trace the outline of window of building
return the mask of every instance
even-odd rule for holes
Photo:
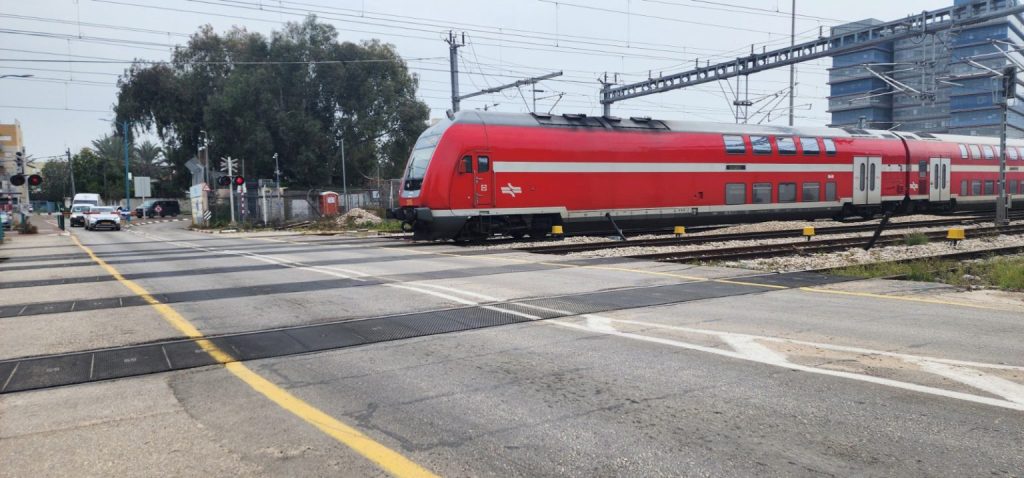
[[[984,183],[984,194],[987,195],[991,195],[995,194],[995,190],[994,185],[995,181],[993,180],[986,180]]]
[[[752,149],[755,154],[772,154],[772,149],[768,136],[751,136],[750,138]]]
[[[836,154],[836,148],[835,144],[833,140],[829,138],[825,138],[822,140],[824,148],[827,154],[832,155]]]
[[[993,159],[994,157],[994,153],[992,149],[989,145],[983,145],[982,149],[984,154],[984,159]]]
[[[783,137],[781,136],[776,138],[776,141],[779,153],[783,155],[795,155],[797,151],[795,142],[792,137]]]
[[[754,183],[752,189],[753,193],[752,198],[754,204],[768,204],[772,202],[772,192],[771,183]]]
[[[836,187],[837,187],[835,182],[827,182],[825,185],[825,201],[836,201]]]
[[[979,147],[980,146],[975,145],[971,144],[973,145],[969,145],[969,147],[971,154],[971,158],[974,159],[981,159],[981,151]]]
[[[811,182],[809,183],[803,183],[802,188],[802,202],[816,202],[820,201],[820,184],[816,182]]]
[[[778,199],[779,203],[787,203],[796,202],[796,183],[780,183],[778,186]]]
[[[971,195],[976,196],[980,196],[982,193],[981,185],[981,181],[979,180],[972,180],[971,185]]]
[[[967,147],[963,144],[959,144],[959,147],[962,159],[968,159],[969,155]]]
[[[817,138],[800,137],[800,141],[804,156],[805,155],[816,155],[820,154],[820,147]]]
[[[962,180],[960,188],[960,194],[965,196],[969,194],[968,185],[968,181],[966,180]]]
[[[1017,160],[1018,158],[1018,152],[1016,148],[1012,147],[1007,147],[1007,156],[1008,156],[1010,160]]]
[[[730,183],[726,185],[726,204],[731,205],[746,204],[746,199],[745,195],[746,191],[746,183]]]
[[[746,154],[746,147],[742,136],[725,135],[723,138],[727,154]]]

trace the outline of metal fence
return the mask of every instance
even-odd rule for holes
[[[398,205],[398,193],[401,179],[383,181],[382,190],[374,189],[349,189],[345,195],[341,187],[306,190],[280,189],[269,185],[249,188],[243,193],[234,192],[234,218],[237,222],[259,225],[279,226],[285,224],[319,219],[325,215],[325,201],[320,200],[325,192],[333,192],[338,194],[337,213],[342,214],[354,208],[361,208],[383,215],[384,210]],[[211,192],[208,201],[210,213],[209,223],[229,223],[232,218],[232,201],[226,188]]]

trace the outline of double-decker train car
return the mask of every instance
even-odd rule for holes
[[[426,129],[415,145],[403,178],[398,207],[389,212],[419,239],[479,239],[498,234],[541,237],[549,233],[553,225],[562,225],[567,233],[613,231],[612,220],[623,229],[803,218],[869,216],[901,207],[918,212],[994,207],[999,163],[998,139],[978,137],[852,129],[761,126],[573,115],[515,114],[465,111]],[[1024,142],[1014,140],[1008,146],[1007,190],[1010,195],[1024,192],[1024,148]]]

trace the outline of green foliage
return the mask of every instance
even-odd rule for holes
[[[293,187],[313,187],[340,183],[342,141],[344,146],[349,184],[356,185],[376,177],[379,163],[383,179],[400,175],[411,146],[425,127],[429,109],[414,97],[418,81],[391,46],[372,39],[358,44],[337,41],[337,30],[311,16],[301,23],[291,23],[267,37],[237,27],[220,35],[207,25],[191,36],[187,46],[176,50],[170,64],[134,64],[119,81],[117,120],[129,120],[141,129],[155,131],[164,143],[166,160],[178,174],[168,179],[183,190],[189,178],[183,164],[195,155],[205,131],[210,141],[210,159],[230,156],[242,159],[249,178],[273,178],[275,152],[279,155],[283,181]]]
[[[929,243],[929,238],[927,234],[921,233],[914,233],[912,234],[908,234],[904,236],[904,241],[907,246],[911,246],[924,245]]]
[[[1013,257],[966,263],[940,259],[924,259],[902,263],[883,263],[852,266],[837,270],[832,273],[839,275],[868,278],[903,278],[909,280],[927,282],[939,282],[962,287],[973,286],[989,286],[1007,290],[1024,290],[1024,257]]]

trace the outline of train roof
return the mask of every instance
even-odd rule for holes
[[[811,136],[838,138],[868,138],[897,140],[901,137],[911,140],[938,141],[957,143],[992,144],[998,145],[999,138],[959,135],[921,133],[868,129],[822,127],[759,125],[689,121],[661,120],[644,117],[621,118],[612,116],[591,116],[581,114],[506,113],[474,110],[456,113],[452,123],[462,123],[530,127],[548,127],[597,128],[615,131],[654,131],[756,135]],[[1024,145],[1024,140],[1007,140],[1012,145]]]

